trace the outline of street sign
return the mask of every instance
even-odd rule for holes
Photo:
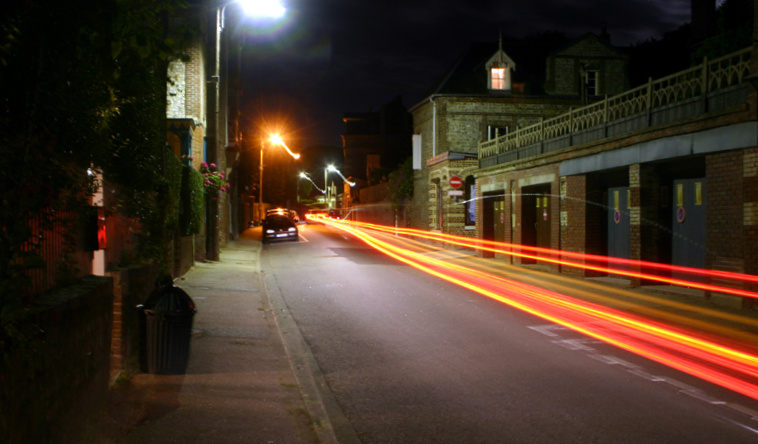
[[[449,184],[452,188],[456,189],[461,188],[463,184],[463,180],[458,176],[451,176],[449,180]]]
[[[463,196],[464,193],[463,190],[449,190],[448,193],[449,196]]]

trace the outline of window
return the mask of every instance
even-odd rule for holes
[[[412,142],[413,170],[422,170],[422,134],[414,134],[412,137]]]
[[[492,67],[490,73],[491,71],[491,89],[496,90],[506,90],[506,67]]]
[[[487,86],[490,91],[503,92],[512,90],[512,78],[513,72],[517,69],[515,64],[502,49],[502,44],[501,48],[489,59],[485,65],[487,73]]]
[[[466,209],[465,226],[475,226],[476,222],[476,189],[475,180],[473,176],[467,176],[465,182],[465,197],[466,201],[465,205]]]
[[[486,140],[493,140],[508,133],[508,126],[500,127],[501,126],[488,125],[487,130],[487,136]]]
[[[596,70],[587,70],[585,73],[585,78],[586,92],[588,96],[594,96],[599,94],[598,82],[599,76],[599,72]]]

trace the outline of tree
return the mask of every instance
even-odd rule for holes
[[[29,285],[28,269],[48,267],[38,256],[41,240],[31,227],[30,220],[39,219],[42,226],[58,223],[73,231],[75,222],[63,214],[80,214],[88,207],[94,184],[94,176],[87,171],[101,171],[108,180],[132,190],[131,198],[121,203],[123,211],[141,221],[145,235],[142,250],[147,260],[155,260],[165,237],[166,227],[175,221],[175,199],[172,192],[165,168],[165,110],[166,60],[173,52],[173,42],[167,38],[167,17],[181,5],[180,0],[75,0],[67,2],[43,0],[35,2],[17,2],[5,6],[0,22],[0,96],[3,106],[0,122],[0,221],[0,347],[23,335],[16,328],[16,318],[34,298]],[[75,238],[69,235],[66,253],[76,249]]]

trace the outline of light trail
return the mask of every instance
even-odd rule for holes
[[[324,220],[326,224],[347,232],[387,255],[422,271],[543,319],[571,329],[588,336],[723,387],[754,399],[758,399],[758,356],[748,347],[736,344],[724,337],[705,337],[697,332],[673,327],[532,285],[433,257],[428,254],[397,246],[381,237],[392,238],[386,234],[372,234],[352,223]],[[379,231],[392,234],[395,228],[385,227]],[[431,236],[436,240],[442,240],[437,236]]]
[[[758,299],[758,293],[733,287],[728,287],[681,279],[675,279],[640,271],[633,271],[634,269],[647,270],[660,270],[666,272],[674,272],[709,278],[728,279],[737,285],[750,284],[758,284],[758,276],[715,270],[708,270],[642,261],[557,250],[470,238],[407,228],[398,228],[366,223],[350,221],[354,226],[388,233],[392,233],[446,243],[452,245],[557,264],[605,273],[660,282],[668,284],[743,297]],[[587,261],[613,264],[629,267],[633,270],[626,270],[600,265],[586,264]],[[563,257],[580,260],[583,262],[567,261]]]

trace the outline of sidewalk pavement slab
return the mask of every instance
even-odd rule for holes
[[[208,443],[240,444],[261,443],[317,443],[323,441],[323,432],[315,429],[292,368],[261,280],[259,262],[261,245],[248,230],[240,239],[223,248],[219,262],[198,263],[174,283],[189,294],[196,306],[188,367],[185,375],[160,375],[136,373],[112,389],[111,411],[104,413],[111,426],[110,432],[91,430],[85,438],[88,442],[99,442],[133,444]]]

